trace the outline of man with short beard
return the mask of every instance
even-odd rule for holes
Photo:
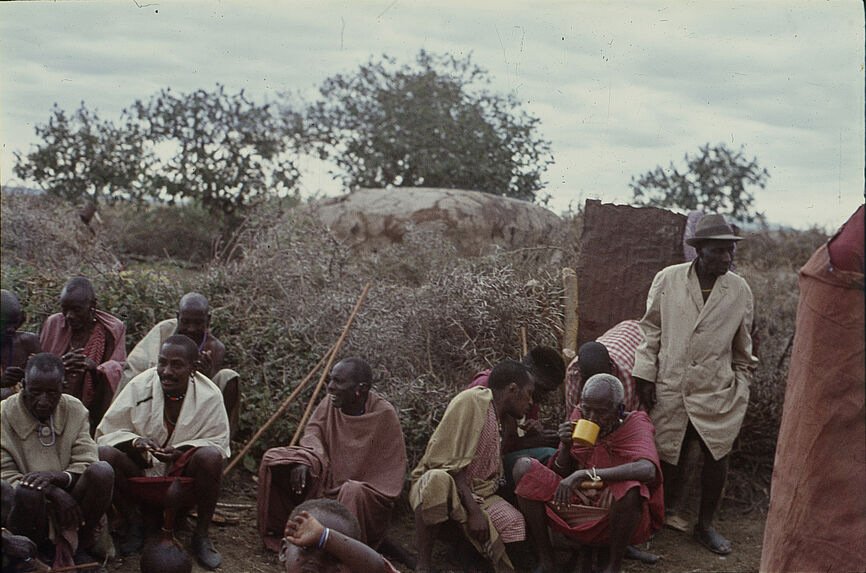
[[[167,338],[160,351],[158,365],[145,371],[131,380],[117,396],[97,429],[96,435],[100,458],[109,462],[115,470],[115,505],[130,520],[119,550],[127,554],[137,552],[143,543],[143,527],[131,501],[146,499],[148,485],[161,484],[167,489],[171,482],[163,478],[179,476],[184,486],[185,502],[197,506],[198,518],[192,538],[193,552],[201,564],[211,570],[220,566],[222,559],[207,534],[221,489],[222,471],[225,459],[229,457],[229,426],[220,391],[208,378],[196,372],[198,345],[183,334]]]

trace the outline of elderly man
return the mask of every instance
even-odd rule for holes
[[[645,338],[637,350],[633,374],[642,403],[648,407],[656,429],[656,443],[665,479],[665,500],[674,510],[680,506],[682,473],[681,455],[693,441],[699,444],[703,461],[699,515],[694,530],[695,539],[715,554],[729,554],[732,549],[730,542],[713,528],[713,518],[721,500],[728,467],[728,455],[741,426],[748,403],[751,369],[757,361],[752,354],[751,328],[753,315],[753,295],[744,279],[729,271],[732,263],[735,241],[739,240],[721,215],[707,215],[697,223],[694,237],[686,241],[698,251],[694,262],[667,267],[657,274],[649,291],[646,312],[640,323]]]
[[[500,432],[502,416],[521,419],[531,407],[535,384],[528,370],[519,362],[507,360],[496,365],[490,373],[488,387],[476,387],[465,390],[452,399],[432,436],[422,459],[411,474],[413,481],[408,499],[414,511],[419,555],[416,571],[430,571],[433,546],[437,535],[443,525],[458,525],[465,537],[499,571],[514,570],[504,545],[525,539],[525,523],[519,511],[496,493],[502,482]]]
[[[566,536],[588,544],[607,544],[611,550],[605,572],[620,571],[628,544],[643,542],[661,528],[664,518],[662,478],[653,438],[654,430],[648,415],[643,412],[629,412],[624,409],[624,388],[617,378],[608,374],[597,374],[587,380],[579,404],[568,421],[559,426],[561,445],[549,468],[530,458],[523,458],[515,464],[514,475],[519,505],[525,516],[538,553],[541,571],[557,571],[547,530],[548,524]],[[600,427],[596,443],[591,446],[577,445],[572,439],[575,420],[587,419]]]
[[[329,397],[321,402],[314,412],[297,446],[272,448],[265,453],[260,466],[258,488],[258,527],[266,546],[278,552],[287,518],[295,506],[307,499],[323,497],[337,500],[355,514],[361,524],[361,540],[374,548],[378,547],[386,535],[394,502],[402,490],[406,472],[406,452],[398,416],[393,406],[386,400],[371,390],[372,372],[369,365],[361,358],[347,358],[336,364],[329,375],[327,388]]]
[[[229,426],[220,391],[209,379],[196,371],[199,352],[197,344],[184,335],[174,335],[166,339],[160,351],[157,365],[132,379],[116,397],[96,432],[100,458],[109,462],[115,470],[115,506],[130,519],[120,550],[125,554],[139,551],[143,541],[141,519],[135,512],[132,498],[144,499],[148,484],[170,484],[164,477],[184,476],[189,500],[197,505],[198,519],[192,538],[193,552],[201,564],[211,570],[220,566],[222,559],[207,534],[221,489],[222,468],[229,455]]]
[[[56,355],[41,352],[27,362],[22,391],[3,401],[0,415],[2,454],[0,462],[3,492],[4,526],[14,533],[28,537],[45,553],[50,553],[54,545],[54,567],[70,566],[77,551],[79,560],[91,561],[84,551],[93,545],[98,534],[100,521],[111,502],[111,490],[114,476],[110,465],[98,460],[97,447],[89,432],[88,412],[79,400],[61,392],[65,365]]]
[[[2,289],[0,303],[0,350],[0,357],[2,357],[2,379],[0,379],[0,399],[4,399],[15,392],[15,389],[24,377],[24,367],[28,358],[33,355],[41,352],[38,337],[34,334],[29,332],[17,331],[23,320],[22,311],[17,297],[10,291]]]
[[[222,368],[226,352],[225,345],[208,330],[211,318],[208,299],[199,293],[191,292],[184,295],[180,301],[176,318],[164,320],[153,327],[148,333],[133,349],[127,358],[122,380],[120,384],[121,388],[136,375],[156,365],[161,347],[167,338],[175,334],[186,335],[198,345],[200,353],[198,371],[213,381],[221,390],[232,433],[237,429],[239,413],[239,376],[236,371]]]
[[[118,319],[107,313],[96,309],[96,297],[91,282],[85,277],[73,277],[68,280],[60,295],[61,312],[49,316],[42,327],[40,343],[43,350],[62,357],[65,368],[64,392],[80,399],[90,413],[91,428],[95,428],[111,401],[120,380],[126,358],[125,325]]]
[[[587,342],[580,347],[577,355],[567,368],[565,379],[566,411],[570,412],[579,404],[583,383],[595,374],[604,373],[614,375],[622,382],[625,393],[625,406],[627,411],[635,411],[641,407],[632,376],[636,350],[643,337],[637,320],[623,320],[598,337],[596,341]]]

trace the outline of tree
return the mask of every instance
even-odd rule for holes
[[[395,59],[383,55],[381,62],[370,61],[352,75],[338,74],[326,80],[320,88],[321,99],[310,106],[306,113],[305,140],[322,158],[333,160],[345,173],[335,175],[351,187],[403,187],[420,186],[470,189],[532,201],[543,184],[541,176],[551,162],[550,143],[537,134],[539,120],[520,110],[516,97],[492,94],[481,86],[489,84],[487,72],[471,63],[471,57],[437,56],[421,50],[413,65],[397,66]]]
[[[37,183],[48,193],[74,201],[84,199],[139,199],[146,193],[143,181],[155,159],[138,127],[130,123],[119,127],[110,121],[101,120],[96,111],[89,111],[82,102],[78,110],[69,116],[55,104],[47,124],[35,126],[36,135],[44,141],[28,154],[15,152],[16,162],[14,169],[17,176]]]
[[[770,176],[767,170],[759,167],[756,157],[747,161],[742,147],[737,151],[731,151],[723,143],[711,148],[709,143],[699,148],[700,152],[693,156],[685,155],[686,170],[681,172],[671,163],[668,169],[659,167],[642,175],[636,180],[633,176],[630,184],[636,204],[670,208],[675,207],[689,210],[702,209],[709,212],[725,214],[737,221],[751,222],[756,219],[763,220],[763,213],[753,212],[754,194],[747,186],[756,186],[763,189]]]
[[[210,211],[231,215],[256,199],[294,190],[300,174],[295,163],[285,155],[292,147],[287,126],[288,117],[280,116],[267,105],[257,105],[245,97],[243,90],[235,95],[227,94],[223,86],[218,84],[215,92],[197,90],[187,94],[176,95],[166,88],[145,103],[136,100],[132,112],[143,125],[143,131],[150,142],[161,148],[168,157],[150,178],[153,193],[168,197],[170,202],[179,197],[194,200]]]

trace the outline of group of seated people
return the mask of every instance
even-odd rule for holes
[[[113,503],[121,519],[117,540],[119,554],[140,552],[146,534],[143,509],[158,507],[168,487],[180,478],[185,506],[197,509],[191,552],[205,568],[216,569],[222,560],[208,533],[221,490],[222,475],[239,407],[238,374],[223,367],[226,347],[208,331],[210,312],[206,298],[193,292],[182,297],[176,318],[158,323],[126,357],[124,323],[96,308],[95,292],[86,277],[69,279],[60,296],[61,312],[46,319],[40,337],[16,330],[24,320],[16,297],[3,290],[2,512],[4,561],[49,560],[57,568],[94,560],[88,553],[108,527],[106,513]],[[539,571],[557,571],[549,529],[582,544],[609,546],[604,571],[619,571],[629,546],[643,541],[661,528],[664,518],[661,471],[649,415],[635,408],[634,390],[623,385],[603,344],[590,343],[579,350],[579,371],[568,370],[576,408],[556,429],[541,426],[538,405],[562,386],[567,372],[558,351],[536,346],[520,361],[506,360],[481,373],[449,403],[418,465],[410,473],[409,501],[415,516],[418,557],[411,565],[418,571],[432,571],[435,540],[443,538],[463,561],[480,570],[513,571],[510,544],[531,539]],[[387,538],[392,510],[406,483],[407,457],[397,409],[372,389],[373,372],[366,360],[352,357],[339,361],[328,374],[327,397],[314,411],[297,445],[272,448],[263,455],[258,478],[258,527],[265,545],[278,553],[287,571],[396,571],[380,552],[399,556],[399,547]],[[571,439],[575,421],[589,419],[601,428],[595,446],[580,445]]]

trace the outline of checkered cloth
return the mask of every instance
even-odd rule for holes
[[[623,383],[625,394],[625,406],[627,411],[632,411],[640,409],[639,402],[632,375],[635,359],[636,350],[644,337],[636,320],[626,320],[619,323],[597,338],[597,342],[603,344],[607,349],[614,366],[614,375]],[[578,360],[576,356],[568,367],[565,380],[566,406],[566,411],[571,412],[579,403],[583,382],[578,366]]]

